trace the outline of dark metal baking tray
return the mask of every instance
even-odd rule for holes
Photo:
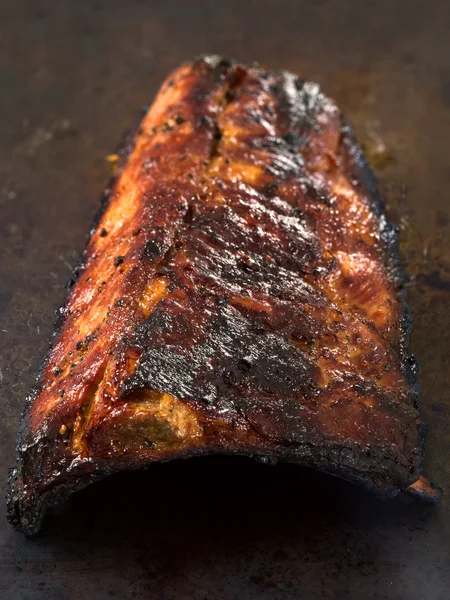
[[[415,329],[411,343],[420,363],[421,411],[430,428],[425,471],[446,490],[450,489],[450,292],[449,206],[450,186],[450,3],[443,1],[233,0],[222,1],[17,0],[0,3],[0,287],[2,418],[0,428],[0,485],[4,487],[7,468],[13,464],[18,419],[53,326],[54,310],[63,300],[65,283],[83,245],[110,168],[104,157],[114,150],[126,129],[132,127],[142,106],[150,103],[162,79],[181,62],[205,51],[226,54],[248,62],[256,59],[270,68],[284,68],[319,82],[348,114],[374,168],[393,220],[401,227],[401,254],[407,266]],[[41,535],[30,540],[14,532],[4,519],[4,504],[0,505],[0,597],[9,600],[140,598],[155,600],[263,600],[332,599],[445,600],[450,597],[450,511],[447,493],[439,506],[423,506],[403,497],[386,503],[345,482],[289,465],[273,467],[225,457],[154,465],[147,472],[115,476],[78,494],[48,517]]]

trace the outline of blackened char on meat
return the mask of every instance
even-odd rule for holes
[[[314,83],[306,82],[287,72],[249,68],[216,56],[206,56],[180,67],[164,84],[124,152],[118,174],[108,191],[59,318],[53,344],[26,407],[19,431],[18,465],[10,474],[9,520],[28,534],[38,530],[45,509],[83,486],[114,471],[144,467],[157,460],[210,453],[236,453],[308,465],[362,484],[387,497],[404,489],[431,500],[438,494],[420,474],[425,427],[418,417],[414,363],[408,353],[409,319],[402,296],[402,275],[396,256],[396,233],[388,222],[369,168],[341,113]]]

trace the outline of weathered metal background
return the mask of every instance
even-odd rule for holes
[[[267,467],[243,460],[195,460],[154,466],[145,473],[119,475],[82,492],[47,518],[42,535],[29,540],[14,532],[4,519],[4,505],[0,504],[0,597],[9,600],[55,600],[125,598],[160,600],[246,600],[349,599],[447,600],[450,596],[450,248],[449,237],[450,167],[450,2],[433,0],[333,0],[225,0],[145,0],[16,0],[0,2],[0,286],[1,379],[0,484],[4,488],[7,467],[12,466],[19,413],[45,349],[70,270],[83,245],[110,168],[103,158],[116,147],[124,131],[135,123],[140,107],[150,103],[163,77],[180,62],[202,52],[224,53],[246,61],[257,60],[272,68],[286,68],[320,82],[347,112],[370,156],[393,219],[402,229],[402,255],[408,266],[411,303],[415,320],[413,348],[419,359],[422,385],[422,413],[430,426],[426,471],[449,492],[439,507],[424,507],[402,497],[387,504],[348,484],[292,466]]]

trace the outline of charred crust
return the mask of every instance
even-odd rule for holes
[[[320,211],[331,205],[330,197],[305,175],[305,164],[299,148],[308,147],[302,130],[320,131],[317,115],[320,110],[339,112],[314,83],[305,82],[286,72],[249,71],[220,56],[208,55],[195,60],[191,69],[209,83],[227,82],[221,111],[244,92],[254,99],[250,77],[261,78],[274,97],[281,133],[260,139],[249,136],[244,140],[250,153],[270,151],[276,159],[253,165],[263,174],[254,186],[258,193],[265,193],[272,221],[283,223],[283,238],[270,256],[259,257],[252,247],[264,243],[256,232],[263,216],[254,217],[254,226],[243,225],[242,212],[234,216],[217,206],[208,206],[208,195],[198,192],[199,203],[185,199],[174,208],[179,224],[169,240],[159,228],[136,227],[131,236],[145,238],[133,240],[139,252],[126,261],[142,261],[142,265],[153,268],[165,297],[149,311],[144,304],[141,325],[120,338],[121,348],[139,348],[137,363],[122,386],[120,400],[131,399],[138,390],[161,390],[179,400],[197,415],[213,440],[211,421],[218,420],[229,433],[247,425],[253,441],[231,448],[233,453],[253,456],[267,462],[285,460],[315,467],[361,484],[383,496],[393,496],[417,479],[424,451],[426,425],[416,420],[418,385],[416,379],[417,364],[407,352],[411,322],[404,291],[398,291],[402,308],[400,353],[402,365],[410,386],[412,405],[398,408],[390,395],[377,389],[378,384],[349,376],[347,382],[359,403],[374,398],[388,415],[405,419],[407,453],[397,453],[364,446],[350,440],[343,444],[326,443],[298,415],[297,397],[305,398],[305,410],[312,419],[320,407],[320,373],[314,361],[315,345],[323,333],[320,321],[307,312],[322,309],[325,301],[313,288],[324,270],[333,268],[333,261],[319,266],[320,248],[313,235],[306,235],[301,249],[295,245],[295,237],[313,227],[315,216],[308,222],[300,209],[282,201],[282,186],[299,177],[303,183],[302,194]],[[77,472],[67,471],[68,481],[57,481],[30,498],[23,481],[39,464],[39,456],[46,450],[63,462],[73,422],[55,430],[50,420],[33,439],[27,438],[30,406],[41,388],[41,374],[48,363],[48,357],[41,366],[37,384],[28,397],[19,432],[17,468],[9,472],[8,519],[28,534],[37,532],[45,508],[115,469],[136,468],[146,463],[120,460],[107,466],[100,460],[86,461]],[[342,120],[340,148],[345,156],[347,175],[359,184],[380,224],[379,234],[385,246],[386,269],[397,290],[401,290],[404,275],[398,257],[398,232],[389,223],[371,171],[347,123]],[[206,90],[195,79],[187,103],[195,133],[210,142],[210,153],[196,171],[188,162],[190,155],[184,152],[183,182],[192,192],[196,181],[226,190],[221,196],[235,193],[225,178],[208,172],[215,157],[223,158],[226,141],[214,111],[200,112]],[[103,237],[109,233],[98,225],[111,200],[116,181],[143,128],[139,123],[120,149],[119,171],[108,187],[90,233]],[[228,450],[230,446],[204,442],[204,447],[177,451],[151,460]],[[139,300],[124,292],[106,314],[114,325],[114,309],[139,305]],[[185,117],[176,113],[151,133],[166,132],[169,141],[172,128],[185,122]],[[295,322],[279,308],[288,303],[304,308],[304,316]],[[89,244],[82,254],[68,287],[78,283],[89,253]],[[77,362],[81,362],[92,339],[89,335],[75,344]],[[259,114],[241,116],[241,125],[257,128],[263,123]],[[59,406],[68,402],[63,380],[54,384]],[[67,314],[67,304],[57,312],[56,337]],[[211,266],[211,256],[219,256],[225,244],[227,260]],[[151,288],[143,299],[152,304],[156,291]],[[125,254],[113,258],[115,268],[125,261]],[[168,310],[171,302],[191,312]],[[340,342],[335,330],[328,332],[331,341]],[[154,451],[155,443],[147,438],[143,445]],[[201,319],[205,314],[214,316],[204,327]],[[230,171],[235,157],[224,157]],[[292,89],[297,91],[295,111],[292,105]],[[52,376],[59,377],[64,371],[57,367]],[[243,196],[239,198],[239,211],[245,206]],[[176,85],[174,78],[166,84],[167,89]],[[106,286],[104,281],[96,290],[100,294]],[[71,375],[78,363],[74,361],[69,368]]]
[[[126,256],[120,255],[116,257],[115,257],[114,261],[114,265],[116,268],[121,265],[124,261]]]
[[[162,252],[162,248],[160,244],[155,240],[150,240],[145,243],[144,249],[142,253],[142,258],[146,258],[152,260],[153,260],[160,256]]]

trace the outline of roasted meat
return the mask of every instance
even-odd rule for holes
[[[420,474],[425,428],[418,415],[415,363],[407,351],[409,320],[402,296],[402,276],[396,253],[396,232],[388,222],[371,173],[343,115],[318,87],[287,72],[249,68],[215,56],[205,56],[181,67],[164,83],[156,99],[125,148],[116,178],[107,193],[87,246],[71,283],[66,305],[60,309],[53,344],[26,407],[20,428],[17,467],[10,472],[9,519],[29,535],[38,529],[45,509],[88,483],[119,470],[145,467],[154,461],[212,453],[230,453],[299,463],[360,483],[388,497],[404,489],[433,500],[438,494]]]

